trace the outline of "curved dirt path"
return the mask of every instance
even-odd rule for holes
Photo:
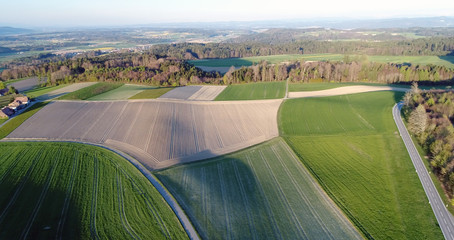
[[[316,97],[320,97],[333,96],[360,93],[379,91],[394,91],[405,92],[411,90],[407,88],[392,87],[386,86],[348,86],[346,87],[342,87],[324,90],[316,91],[288,92],[288,98],[295,98]]]

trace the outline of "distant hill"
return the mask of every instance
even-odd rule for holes
[[[33,31],[34,30],[28,29],[19,28],[7,27],[6,26],[2,27],[0,25],[0,36],[12,35],[16,35],[23,34],[32,33]]]
[[[265,28],[325,28],[348,29],[367,29],[390,28],[410,28],[419,27],[423,28],[444,27],[454,27],[454,17],[449,17],[442,16],[438,17],[401,18],[368,19],[329,19],[325,18],[317,19],[303,19],[281,20],[249,21],[202,22],[178,23],[163,23],[146,25],[149,27],[174,28],[196,28],[219,29],[247,29],[254,28],[258,29]]]

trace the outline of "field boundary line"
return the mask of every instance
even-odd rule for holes
[[[28,221],[27,222],[26,226],[22,233],[20,238],[22,239],[26,239],[36,217],[42,205],[44,199],[47,194],[49,188],[56,168],[57,165],[58,167],[58,163],[57,159],[61,153],[61,147],[58,152],[55,156],[52,162],[52,166],[49,172],[47,177],[46,182],[38,200]]]
[[[70,199],[73,191],[75,175],[78,168],[77,164],[78,164],[79,160],[78,159],[79,155],[79,151],[76,151],[72,163],[72,168],[70,178],[65,196],[65,200],[62,209],[59,222],[57,226],[57,232],[56,239],[62,239],[63,229],[66,219],[69,207]]]

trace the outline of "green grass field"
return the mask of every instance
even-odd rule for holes
[[[8,122],[3,125],[0,129],[0,139],[2,139],[8,135],[30,117],[45,106],[47,103],[43,102],[39,102],[34,104],[34,105],[29,107],[23,112],[21,114],[16,116]]]
[[[113,90],[122,86],[123,86],[123,83],[100,82],[95,84],[76,91],[67,94],[58,98],[60,100],[85,100],[100,94]]]
[[[63,84],[56,86],[38,87],[34,89],[24,92],[24,94],[31,98],[35,98],[48,93],[55,90],[62,88],[66,86],[68,86],[68,84]]]
[[[97,147],[72,143],[5,143],[0,143],[0,193],[0,239],[169,239],[187,239],[187,236],[175,215],[158,192],[144,176],[128,162],[110,151]]]
[[[259,83],[254,83],[242,84],[230,85],[216,97],[215,101],[236,100],[246,100],[269,99],[274,99],[283,98],[285,94],[285,82],[261,82]]]
[[[125,100],[142,92],[142,91],[157,88],[155,87],[148,86],[134,85],[127,84],[112,90],[92,97],[87,99],[88,100]]]
[[[175,88],[172,87],[162,87],[158,88],[148,89],[136,94],[136,95],[130,97],[129,99],[154,99],[159,97],[171,90]]]
[[[279,126],[281,134],[324,189],[365,236],[376,239],[444,239],[442,235],[421,184],[392,118],[391,109],[395,102],[402,97],[402,93],[384,92],[376,92],[332,97],[286,100],[281,107],[279,114]]]
[[[344,55],[340,54],[289,54],[287,55],[277,55],[263,56],[239,58],[215,59],[208,59],[188,61],[196,66],[217,67],[228,67],[233,66],[237,67],[246,66],[250,66],[253,64],[264,60],[273,64],[290,61],[302,60],[309,61],[325,61],[329,60],[334,61],[341,61],[344,59]],[[369,61],[385,63],[409,63],[418,65],[426,65],[430,64],[446,66],[447,67],[454,68],[454,56],[368,56]],[[355,57],[352,54],[351,57]]]
[[[242,151],[210,160],[178,166],[155,173],[184,209],[188,215],[203,239],[355,239],[362,238],[352,225],[342,217],[332,207],[332,202],[326,200],[326,196],[319,191],[319,187],[288,146],[280,137],[270,141]]]
[[[11,101],[9,100],[11,100],[11,96],[9,95],[5,95],[7,96],[0,96],[0,108],[1,108],[8,105]]]

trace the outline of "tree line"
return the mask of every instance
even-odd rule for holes
[[[223,80],[224,84],[270,81],[282,81],[288,79],[292,82],[298,83],[321,82],[366,82],[389,83],[409,83],[414,81],[421,82],[429,82],[435,84],[454,80],[454,69],[447,68],[443,66],[437,66],[431,65],[425,66],[387,63],[377,63],[364,60],[362,61],[336,62],[326,61],[328,62],[298,61],[292,63],[274,64],[267,64],[265,62],[249,67],[244,67],[237,70],[232,68],[224,75]]]
[[[141,54],[133,53],[119,53],[92,57],[86,56],[58,61],[43,62],[36,64],[30,63],[9,65],[7,69],[3,70],[0,75],[0,80],[5,80],[36,76],[40,78],[47,78],[47,85],[51,85],[82,81],[103,81],[144,84],[166,86],[177,86],[191,84],[211,83],[218,84],[221,79],[221,74],[214,72],[205,72],[182,60],[145,53]]]
[[[450,90],[448,91],[420,91],[417,87],[413,86],[411,91],[406,94],[404,98],[404,115],[408,122],[409,131],[414,135],[419,143],[424,149],[429,159],[430,166],[442,184],[446,194],[452,199],[454,192],[454,129],[453,125],[454,115],[454,92]]]
[[[149,53],[117,53],[98,56],[86,56],[58,61],[54,61],[32,64],[11,65],[0,73],[0,79],[5,80],[34,76],[47,79],[47,85],[80,81],[104,81],[143,84],[165,86],[182,86],[190,84],[231,84],[255,82],[282,81],[288,79],[292,82],[359,82],[396,83],[423,82],[439,83],[454,80],[454,69],[441,66],[429,65],[425,66],[404,64],[382,63],[371,62],[364,56],[351,59],[347,58],[342,61],[299,61],[277,64],[269,64],[264,61],[249,67],[243,67],[239,69],[232,68],[223,76],[217,72],[206,72],[185,61],[171,57],[157,55]]]

